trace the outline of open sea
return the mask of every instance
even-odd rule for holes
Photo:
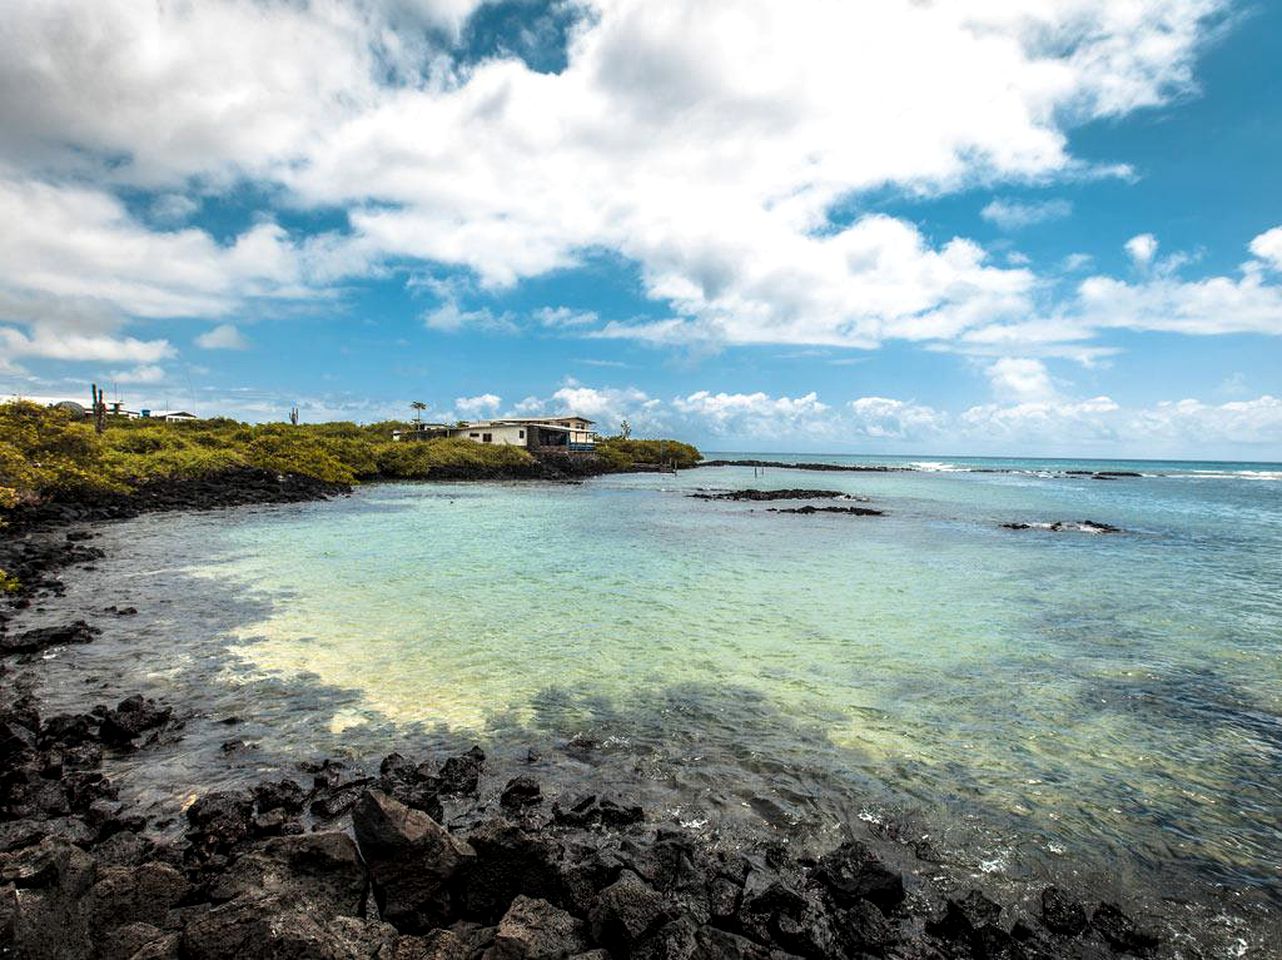
[[[1282,907],[1282,465],[1271,464],[711,454],[707,456],[891,466],[888,472],[800,472],[773,465],[603,477],[580,483],[375,484],[334,502],[140,518],[101,528],[108,561],[70,576],[56,619],[81,609],[107,629],[100,641],[49,660],[41,695],[69,707],[139,691],[180,704],[191,716],[186,741],[119,764],[112,777],[157,807],[303,759],[337,755],[370,765],[394,746],[415,756],[480,742],[500,763],[584,743],[564,754],[618,783],[632,783],[688,829],[716,831],[751,823],[798,842],[829,843],[853,825],[910,832],[922,855],[1000,884],[1071,875],[1100,891],[1128,897],[1148,888],[1269,912]],[[884,517],[769,512],[805,503],[696,500],[690,493],[747,488],[824,488],[866,498]],[[1228,955],[1267,955],[1224,914]],[[1121,533],[1055,532],[1034,525],[1087,520],[1119,526]],[[102,620],[103,603],[134,604],[138,617]],[[1104,480],[1068,471],[1142,473]]]

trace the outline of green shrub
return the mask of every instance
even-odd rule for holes
[[[351,484],[364,479],[426,479],[440,475],[511,475],[531,466],[535,459],[522,447],[478,444],[464,438],[392,441],[392,430],[407,428],[405,423],[245,424],[223,418],[191,422],[111,418],[101,436],[83,417],[25,402],[0,404],[0,509],[8,509],[26,501],[86,491],[126,491],[138,483],[157,479],[192,478],[246,466],[311,477],[331,483]],[[607,470],[627,470],[637,463],[671,463],[683,468],[698,462],[700,453],[688,444],[666,441],[611,438],[598,444],[598,455]]]

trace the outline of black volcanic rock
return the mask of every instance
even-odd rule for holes
[[[902,877],[885,866],[864,844],[857,841],[847,841],[826,855],[819,862],[813,876],[823,887],[833,902],[839,907],[855,907],[860,900],[872,902],[884,911],[890,911],[904,900],[905,890]]]
[[[838,507],[832,506],[818,507],[808,504],[797,508],[769,508],[768,512],[783,514],[812,515],[820,513],[843,514],[857,516],[884,516],[884,511],[871,508],[859,507]]]
[[[688,495],[692,498],[708,500],[761,502],[781,500],[824,499],[833,499],[845,497],[844,492],[831,490],[790,488],[775,490],[749,489],[721,492],[699,492]]]
[[[584,922],[545,900],[520,895],[515,898],[499,923],[493,946],[485,955],[486,960],[551,960],[570,957],[585,951],[588,945]]]
[[[54,646],[85,644],[92,642],[96,636],[101,635],[101,630],[80,619],[65,625],[32,629],[14,635],[0,634],[0,654],[17,654],[38,652]]]
[[[100,736],[105,743],[117,745],[126,745],[146,731],[160,726],[167,722],[172,714],[171,708],[160,705],[156,701],[136,695],[123,700],[114,710],[108,710],[101,719]]]
[[[187,809],[187,818],[189,823],[188,838],[198,850],[204,853],[223,852],[250,835],[252,826],[253,800],[249,794],[242,792],[213,792],[199,798]]]
[[[262,812],[280,810],[293,814],[301,811],[305,803],[307,794],[297,782],[291,779],[265,782],[255,786],[252,791],[258,810]]]
[[[1101,902],[1091,919],[1091,925],[1116,951],[1141,954],[1157,946],[1161,940],[1153,933],[1142,929],[1114,903]]]
[[[1064,935],[1077,935],[1087,926],[1086,912],[1082,904],[1057,887],[1051,886],[1044,890],[1041,897],[1042,923],[1049,930]]]
[[[500,796],[500,804],[505,808],[511,810],[518,810],[528,807],[537,805],[542,802],[541,789],[537,780],[528,776],[518,776],[508,782]]]
[[[448,758],[442,766],[439,775],[441,793],[460,795],[475,795],[486,757],[480,747],[474,746],[464,754]]]
[[[627,956],[637,944],[671,917],[665,898],[646,884],[632,871],[624,870],[615,882],[601,891],[592,907],[589,917],[593,939],[616,956]]]
[[[442,924],[449,915],[451,905],[448,884],[476,855],[467,843],[454,837],[426,813],[409,807],[376,790],[366,790],[353,810],[352,821],[360,851],[368,866],[381,915],[403,932],[424,932]]]

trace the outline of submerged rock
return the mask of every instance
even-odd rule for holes
[[[1075,532],[1101,534],[1122,533],[1122,529],[1113,525],[1089,520],[1084,520],[1075,522],[1067,521],[1041,522],[1015,522],[1005,523],[1001,525],[1004,529],[1017,530],[1043,530],[1051,532]]]
[[[809,505],[796,508],[770,508],[768,512],[783,514],[811,515],[819,513],[826,513],[843,514],[857,516],[883,516],[885,511],[862,507],[837,507],[833,506],[821,507]]]
[[[0,654],[15,654],[39,652],[54,646],[85,644],[92,642],[102,631],[82,620],[77,620],[67,625],[31,629],[14,635],[0,633]]]
[[[689,495],[693,499],[759,502],[781,500],[820,499],[833,499],[847,497],[842,491],[791,488],[776,490],[746,489],[722,492],[698,492]]]
[[[505,787],[500,797],[500,805],[510,810],[520,810],[524,808],[537,805],[542,803],[541,788],[537,780],[528,776],[518,776],[509,781]]]

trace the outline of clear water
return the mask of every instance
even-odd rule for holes
[[[825,473],[731,467],[556,484],[383,485],[328,503],[142,519],[108,528],[101,541],[115,561],[74,584],[67,603],[135,602],[140,617],[111,624],[102,641],[51,662],[48,695],[56,701],[142,688],[191,705],[193,738],[161,763],[124,768],[139,790],[206,784],[268,768],[280,758],[339,751],[368,762],[396,742],[427,749],[479,740],[500,753],[591,734],[614,761],[612,775],[646,779],[688,824],[718,823],[733,814],[820,832],[845,819],[918,816],[933,849],[977,872],[1028,879],[1070,868],[1124,887],[1206,885],[1282,903],[1276,887],[1282,847],[1282,468],[1278,465],[861,459],[917,468],[907,473]],[[830,488],[870,498],[885,517],[774,514],[763,504],[690,499],[696,488]],[[1088,519],[1124,527],[1118,535],[1003,530],[1002,523]],[[235,735],[258,743],[245,759],[218,758],[215,741]],[[1107,481],[1063,475],[1067,469],[1136,470],[1145,477]],[[234,729],[213,722],[233,712],[247,721]]]

